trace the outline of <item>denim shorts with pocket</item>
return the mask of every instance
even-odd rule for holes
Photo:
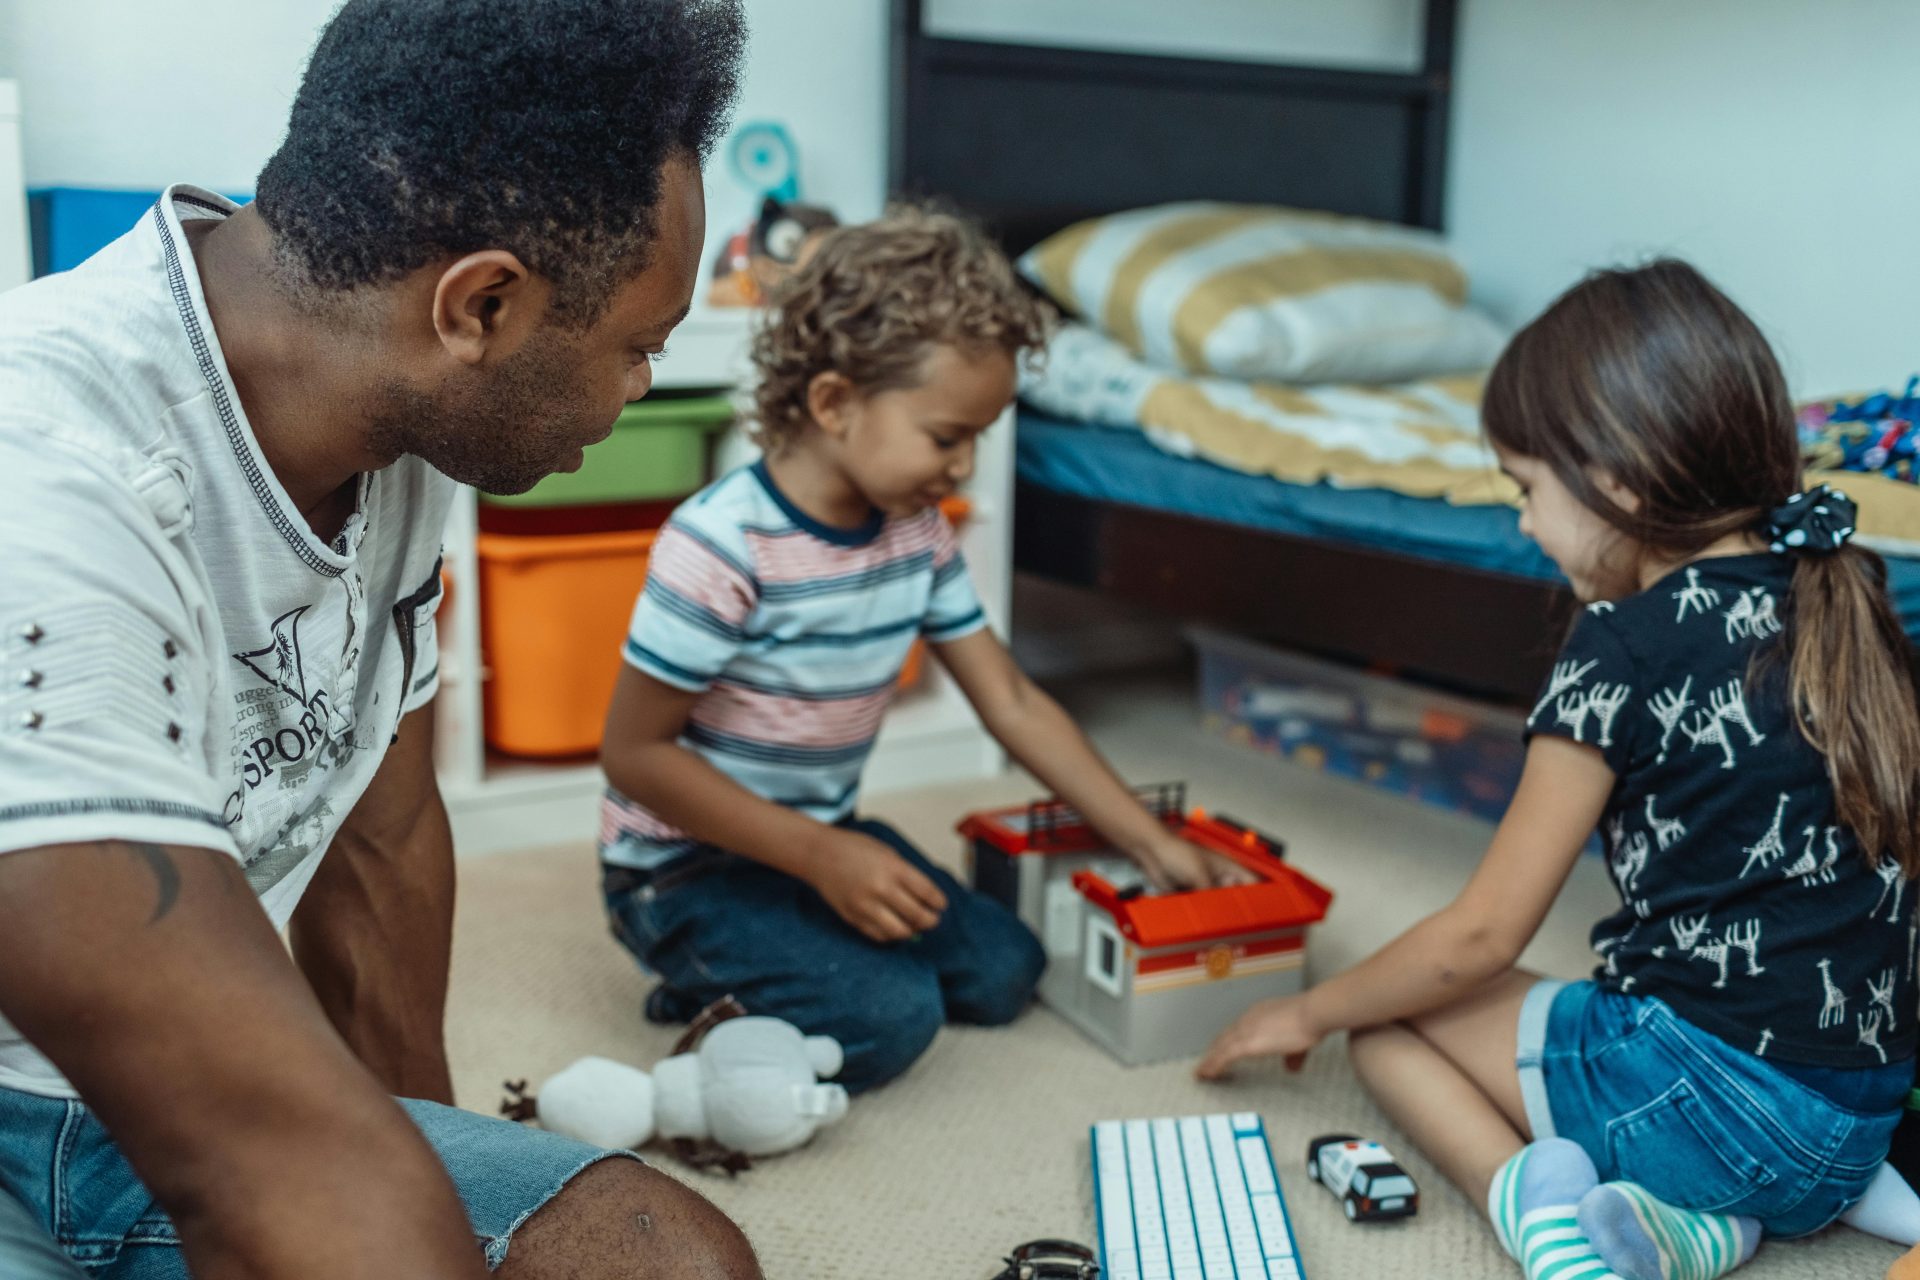
[[[1578,1142],[1594,1160],[1602,1181],[1632,1181],[1673,1206],[1755,1217],[1769,1236],[1795,1237],[1819,1230],[1860,1199],[1887,1153],[1900,1111],[1853,1111],[1766,1062],[1688,1023],[1660,999],[1603,991],[1590,982],[1542,982],[1527,995],[1519,1018],[1517,1064],[1534,1138],[1558,1136]],[[1913,1064],[1861,1069],[1862,1084],[1885,1072],[1896,1096],[1912,1078]]]
[[[188,1280],[175,1229],[94,1114],[81,1102],[0,1089],[0,1195],[10,1196],[25,1212],[20,1228],[36,1225],[50,1237],[45,1253],[56,1247],[98,1280]],[[637,1158],[630,1152],[611,1152],[556,1134],[429,1102],[400,1099],[401,1106],[441,1158],[467,1210],[478,1249],[492,1270],[506,1258],[512,1233],[586,1167],[609,1157]],[[0,1252],[0,1278],[17,1274]]]

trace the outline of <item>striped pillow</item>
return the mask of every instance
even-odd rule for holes
[[[1465,305],[1466,278],[1438,235],[1421,229],[1329,214],[1269,206],[1190,202],[1133,210],[1074,224],[1023,254],[1020,271],[1067,309],[1113,337],[1142,359],[1167,369],[1236,378],[1296,382],[1396,382],[1485,367],[1497,356],[1505,336],[1487,317]]]

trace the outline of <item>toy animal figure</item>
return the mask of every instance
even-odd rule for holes
[[[783,202],[769,195],[764,199],[756,222],[732,236],[716,262],[708,302],[714,306],[757,306],[766,303],[771,291],[806,259],[821,233],[839,224],[833,212],[820,206]]]
[[[536,1098],[527,1095],[524,1081],[510,1082],[502,1113],[516,1120],[538,1119],[543,1128],[607,1148],[638,1148],[656,1137],[670,1141],[682,1158],[695,1165],[719,1165],[732,1174],[750,1166],[749,1158],[786,1152],[805,1144],[819,1129],[845,1116],[849,1097],[840,1085],[819,1083],[842,1069],[843,1048],[829,1036],[805,1036],[792,1025],[776,1018],[717,1015],[709,1009],[686,1038],[699,1041],[697,1049],[667,1057],[649,1073],[602,1057],[583,1057],[547,1081]]]

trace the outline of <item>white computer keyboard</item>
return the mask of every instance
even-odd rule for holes
[[[1305,1280],[1261,1119],[1253,1112],[1097,1123],[1091,1133],[1103,1280]]]

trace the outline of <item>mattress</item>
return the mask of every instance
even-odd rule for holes
[[[1297,484],[1235,470],[1197,457],[1180,457],[1156,447],[1138,430],[1068,422],[1023,404],[1017,415],[1016,468],[1021,482],[1075,497],[1141,507],[1329,543],[1377,549],[1486,572],[1557,583],[1564,581],[1555,566],[1518,529],[1518,512],[1504,505],[1461,505],[1439,498],[1420,498],[1388,490],[1339,487],[1326,482]],[[1920,560],[1888,554],[1889,585],[1908,634],[1920,640]]]

